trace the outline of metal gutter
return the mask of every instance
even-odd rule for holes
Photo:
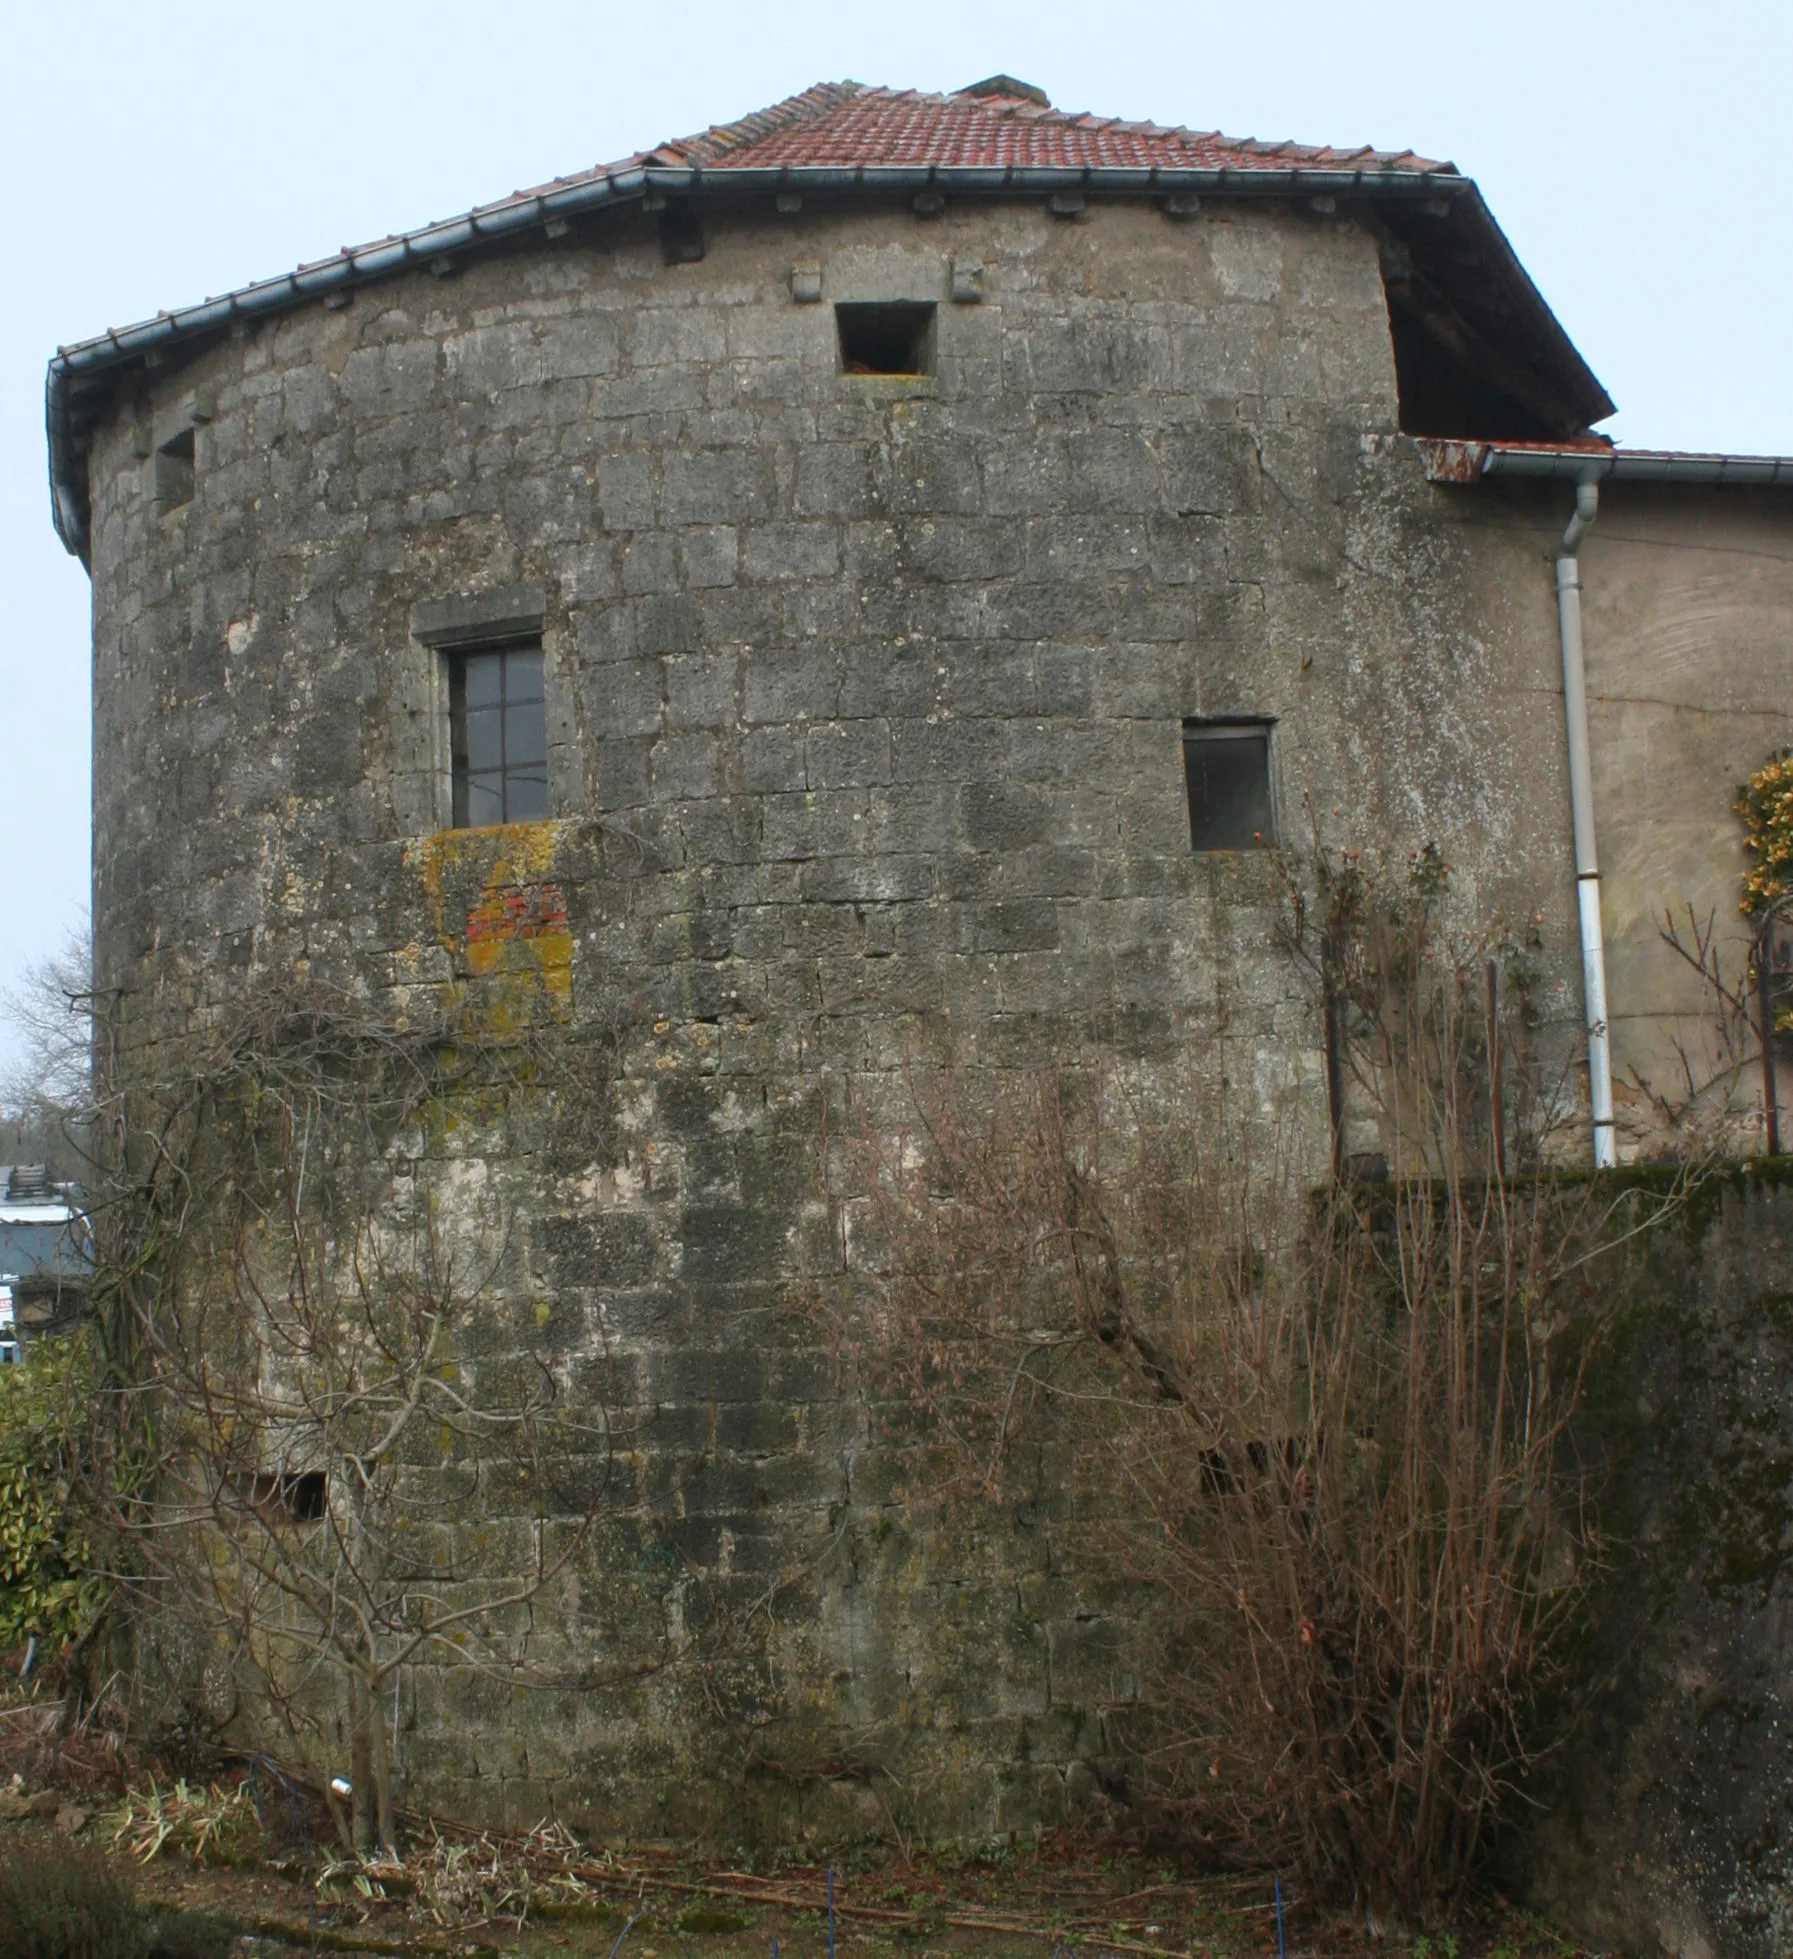
[[[1469,199],[1486,216],[1473,180],[1454,172],[1306,167],[1056,168],[1041,166],[675,166],[644,163],[569,181],[300,266],[290,273],[62,347],[48,364],[46,406],[53,521],[68,551],[85,559],[88,540],[82,446],[72,407],[77,385],[241,323],[248,323],[362,284],[526,233],[534,227],[636,202],[648,193],[725,198],[792,192],[822,196],[867,195],[903,196],[927,190],[967,196],[1042,195],[1075,190],[1095,197],[1214,196],[1238,197],[1357,196],[1429,202]]]
[[[647,190],[678,194],[796,190],[898,194],[933,188],[970,194],[1036,194],[1073,188],[1117,197],[1185,192],[1237,195],[1368,194],[1434,199],[1473,192],[1473,181],[1457,175],[1366,170],[1284,169],[1161,169],[941,166],[745,167],[717,169],[642,167],[534,194],[303,265],[294,272],[60,348],[50,364],[52,372],[78,373],[187,335],[365,279],[380,276],[550,221],[636,200]]]
[[[1616,452],[1603,460],[1568,451],[1551,454],[1502,449],[1495,445],[1483,465],[1483,474],[1586,481],[1679,482],[1708,484],[1793,486],[1793,458],[1647,451]]]

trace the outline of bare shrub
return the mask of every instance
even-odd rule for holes
[[[1286,949],[1307,973],[1333,1035],[1334,1111],[1376,1125],[1391,1173],[1380,1183],[1314,1179],[1326,1117],[1319,1082],[1295,1112],[1271,1119],[1233,1083],[1250,1072],[1223,1039],[1189,1043],[1178,1065],[1124,1072],[1102,1059],[1005,1080],[950,1069],[916,1080],[913,1134],[864,1134],[859,1264],[873,1276],[866,1372],[886,1383],[892,1421],[927,1437],[914,1494],[929,1501],[1009,1494],[1051,1462],[1054,1527],[1083,1566],[1134,1578],[1155,1602],[1146,1693],[1115,1711],[1154,1809],[1220,1858],[1275,1861],[1381,1923],[1422,1921],[1464,1889],[1521,1769],[1543,1745],[1536,1700],[1572,1626],[1596,1540],[1567,1434],[1593,1343],[1616,1298],[1622,1244],[1657,1203],[1579,1177],[1495,1174],[1504,1122],[1522,1116],[1513,1149],[1534,1156],[1558,1095],[1540,1075],[1517,998],[1490,1012],[1489,940],[1443,928],[1444,869],[1428,856],[1390,892],[1354,866],[1328,867],[1317,902],[1293,907]]]
[[[125,1056],[103,1050],[91,1203],[99,1378],[85,1490],[133,1611],[141,1658],[171,1644],[193,1656],[215,1719],[241,1714],[251,1736],[274,1728],[321,1783],[347,1771],[337,1819],[349,1848],[391,1850],[396,1834],[398,1698],[403,1670],[425,1664],[482,1670],[513,1688],[566,1680],[536,1655],[532,1604],[575,1555],[608,1493],[618,1440],[614,1409],[516,1326],[505,1278],[509,1225],[479,1135],[579,1105],[593,1048],[560,1030],[506,1022],[498,1035],[468,1014],[407,1028],[374,1018],[352,998],[315,987],[277,989],[148,1040],[142,1029],[101,1030],[135,1044]]]
[[[131,1889],[94,1853],[60,1841],[49,1845],[14,1843],[0,1849],[0,1949],[15,1959],[154,1959],[143,1917]]]

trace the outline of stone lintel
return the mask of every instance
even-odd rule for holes
[[[540,633],[546,614],[545,586],[535,582],[477,592],[451,595],[420,601],[411,608],[410,629],[413,637],[426,646],[448,647],[524,637]]]

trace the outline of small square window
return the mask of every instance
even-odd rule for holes
[[[933,302],[854,303],[837,303],[836,312],[842,372],[853,374],[916,376],[932,373],[935,309]]]
[[[452,804],[453,827],[478,827],[547,817],[547,747],[542,648],[538,642],[455,653],[449,661]]]
[[[296,1472],[252,1472],[232,1476],[229,1483],[240,1500],[271,1530],[294,1524],[307,1524],[322,1521],[328,1512],[328,1484],[325,1470]]]
[[[1185,721],[1183,747],[1193,850],[1200,852],[1253,850],[1274,847],[1276,834],[1270,767],[1270,722],[1263,720]]]
[[[196,486],[196,454],[194,431],[188,427],[157,448],[153,460],[155,498],[164,512],[172,510],[192,501]]]

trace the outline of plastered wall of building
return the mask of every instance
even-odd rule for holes
[[[1739,913],[1743,874],[1750,861],[1733,801],[1744,780],[1793,738],[1793,515],[1784,492],[1674,492],[1620,486],[1607,492],[1585,563],[1590,709],[1620,1104],[1638,1146],[1648,1150],[1665,1132],[1665,1118],[1688,1100],[1688,1064],[1711,1100],[1735,1078],[1733,1146],[1762,1149],[1760,1066],[1736,1061],[1714,1037],[1715,1001],[1697,971],[1663,939],[1670,922],[1685,944],[1698,926],[1715,925],[1727,982],[1745,980],[1753,925]]]

